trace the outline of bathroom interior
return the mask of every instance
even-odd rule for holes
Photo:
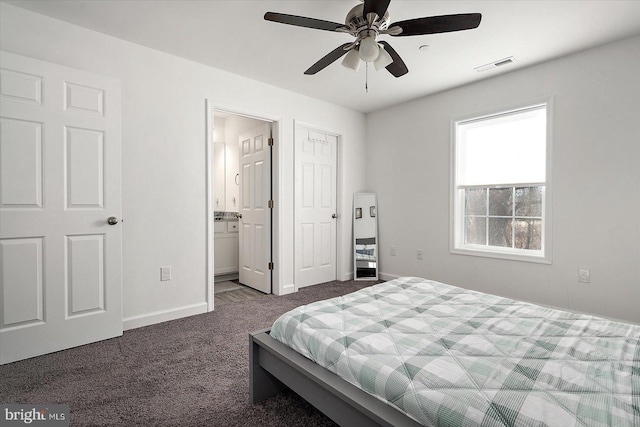
[[[239,221],[238,216],[240,201],[240,154],[239,139],[242,134],[261,125],[264,121],[252,118],[215,110],[214,115],[213,164],[214,183],[213,188],[214,223],[214,291],[217,298],[231,291],[248,290],[239,281],[239,259],[241,248],[239,237]]]

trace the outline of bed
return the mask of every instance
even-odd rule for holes
[[[269,330],[250,334],[250,401],[257,403],[286,388],[292,389],[340,425],[436,426],[640,426],[640,326],[543,307],[409,276],[378,284],[344,296],[301,306],[281,316]]]

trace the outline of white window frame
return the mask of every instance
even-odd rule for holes
[[[452,119],[450,123],[451,147],[450,164],[450,253],[457,254],[539,263],[552,264],[552,258],[552,160],[553,98],[550,97],[504,108],[499,108],[481,113],[470,114]],[[537,251],[483,245],[465,244],[464,239],[464,194],[457,182],[457,175],[456,170],[458,162],[457,153],[457,134],[458,124],[491,118],[541,106],[546,106],[546,167],[544,183],[517,184],[516,187],[525,187],[538,184],[544,184],[544,193],[542,203],[542,235],[541,250]],[[508,187],[508,183],[496,187]],[[497,186],[480,186],[480,188],[495,187]]]

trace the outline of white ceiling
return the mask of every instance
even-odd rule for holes
[[[11,4],[119,38],[352,109],[366,112],[485,78],[584,49],[640,34],[640,0],[594,1],[569,0],[561,1],[521,0],[462,0],[452,1],[392,0],[389,9],[391,22],[426,16],[462,13],[482,13],[483,19],[478,29],[451,33],[409,37],[379,36],[391,44],[407,64],[410,73],[396,79],[385,70],[378,72],[369,66],[369,92],[364,92],[365,66],[356,73],[341,66],[339,60],[314,76],[302,75],[306,69],[337,46],[352,40],[350,35],[286,25],[264,21],[263,14],[268,11],[304,16],[342,23],[348,11],[357,4],[357,0],[222,1],[218,0],[136,0],[7,0]],[[473,68],[510,56],[515,56],[515,63],[480,74]],[[419,51],[418,46],[430,45],[426,51]]]

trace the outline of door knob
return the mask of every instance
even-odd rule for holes
[[[107,223],[110,225],[114,225],[118,224],[119,220],[116,217],[112,216],[107,219]]]
[[[243,214],[240,213],[236,214],[236,217],[239,219],[243,218],[242,217],[242,215]]]
[[[337,217],[338,219],[338,214],[334,213],[333,215],[332,213],[332,218],[336,219]]]

